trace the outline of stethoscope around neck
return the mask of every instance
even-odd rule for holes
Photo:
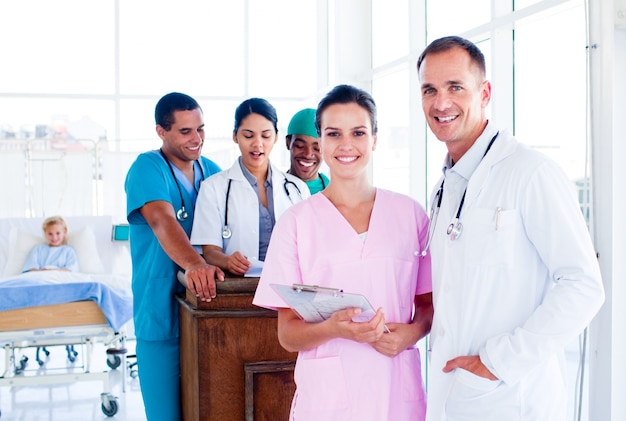
[[[225,206],[224,225],[222,231],[222,239],[229,239],[232,235],[232,231],[228,225],[228,213],[229,199],[231,187],[232,179],[229,179],[225,198]],[[285,193],[293,205],[295,203],[292,198],[289,187],[291,185],[296,191],[301,200],[302,199],[302,195],[300,190],[298,186],[292,181],[285,177],[284,179],[283,186]]]
[[[435,228],[437,223],[439,211],[441,206],[444,189],[445,178],[441,183],[433,201],[436,202],[436,206],[431,207],[429,218],[427,243],[421,253],[422,257],[426,256],[431,243]],[[446,233],[453,241],[459,238],[463,231],[463,225],[460,220],[461,213],[464,203],[467,191],[467,186],[464,191],[454,218],[448,226],[446,230]],[[486,156],[499,133],[498,131],[490,141],[481,159],[482,160]]]
[[[161,155],[167,164],[169,168],[176,185],[179,192],[181,203],[181,207],[176,212],[176,216],[179,221],[185,221],[189,216],[189,214],[185,207],[185,205],[181,187],[180,188],[179,182],[176,176],[171,163],[167,158],[162,150],[163,149],[158,149]],[[194,161],[197,162],[201,173],[202,181],[205,178],[204,171],[199,161]],[[195,190],[195,176],[193,184]]]

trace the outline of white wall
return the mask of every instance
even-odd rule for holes
[[[623,216],[626,205],[626,190],[623,185],[626,175],[626,166],[622,163],[626,152],[626,101],[624,97],[626,90],[626,35],[625,22],[616,22],[618,3],[621,10],[626,11],[626,2],[622,0],[616,3],[612,1],[590,1],[591,30],[590,43],[591,104],[591,122],[593,143],[594,203],[593,209],[594,235],[607,296],[605,304],[590,329],[590,420],[620,421],[626,419],[626,360],[623,355],[626,344],[626,330],[623,325],[626,318],[626,286],[624,282],[626,278],[626,221]]]

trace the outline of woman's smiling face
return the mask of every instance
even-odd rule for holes
[[[349,103],[338,103],[328,106],[322,113],[320,122],[323,158],[331,171],[331,178],[335,176],[342,177],[352,177],[366,170],[370,157],[371,152],[376,148],[376,137],[373,133],[371,117],[367,110],[354,102]]]

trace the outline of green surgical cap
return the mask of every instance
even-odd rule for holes
[[[313,137],[318,138],[317,131],[315,125],[315,120],[316,110],[311,108],[307,108],[297,112],[292,118],[288,126],[287,135],[304,135]]]

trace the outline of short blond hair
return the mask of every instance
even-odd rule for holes
[[[60,225],[64,228],[66,236],[65,234],[63,241],[62,245],[63,244],[67,244],[67,237],[68,229],[66,221],[62,217],[57,215],[58,216],[52,216],[45,219],[42,225],[42,229],[45,234],[46,229],[51,226],[54,225]]]

